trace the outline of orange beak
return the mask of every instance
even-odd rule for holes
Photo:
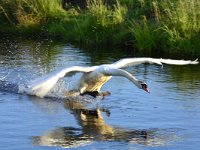
[[[150,90],[148,88],[144,88],[142,89],[148,93],[150,93]]]

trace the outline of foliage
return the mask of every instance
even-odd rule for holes
[[[108,46],[125,45],[130,45],[135,49],[142,51],[149,52],[158,50],[176,52],[190,52],[199,53],[200,39],[200,0],[164,0],[166,1],[158,0],[104,0],[87,0],[87,6],[85,10],[75,7],[65,10],[61,7],[60,0],[0,0],[0,32],[11,32],[29,34],[43,35],[71,41],[86,45]],[[10,31],[9,28],[15,28]]]

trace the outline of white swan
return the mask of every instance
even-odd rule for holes
[[[151,63],[149,64],[155,63],[161,65],[163,64],[161,63],[168,64],[179,65],[198,64],[198,58],[194,61],[186,60],[179,60],[165,59],[143,58],[125,58],[127,59],[122,59],[112,64],[105,64],[98,66],[87,67],[75,66],[63,69],[59,71],[55,72],[53,72],[49,74],[30,83],[26,88],[26,89],[21,90],[21,92],[25,92],[29,94],[34,95],[41,97],[44,97],[54,86],[59,79],[64,77],[71,76],[79,72],[83,73],[80,79],[78,86],[76,90],[82,95],[86,94],[90,94],[95,97],[99,94],[101,88],[107,81],[111,79],[112,76],[120,76],[125,77],[128,79],[140,89],[142,89],[147,92],[149,92],[148,88],[146,83],[135,78],[133,75],[126,71],[120,68],[124,68],[137,65],[144,63]]]

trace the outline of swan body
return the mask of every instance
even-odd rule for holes
[[[193,61],[189,60],[175,60],[169,59],[141,58],[125,58],[127,59],[122,59],[112,64],[106,64],[98,66],[87,67],[75,66],[63,69],[59,71],[55,72],[53,72],[32,82],[28,84],[26,88],[21,90],[22,91],[32,95],[35,95],[40,97],[44,97],[54,86],[59,79],[65,77],[71,76],[77,73],[83,73],[76,89],[80,94],[84,95],[84,93],[93,92],[100,92],[101,87],[114,76],[120,76],[124,77],[128,79],[140,89],[147,91],[145,92],[149,92],[146,83],[137,79],[131,74],[123,69],[129,67],[137,65],[144,63],[150,63],[150,64],[154,63],[160,65],[164,64],[179,65],[197,64],[199,63],[197,59]]]

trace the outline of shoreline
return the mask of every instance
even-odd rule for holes
[[[57,41],[66,41],[84,47],[119,47],[128,48],[134,51],[138,51],[142,53],[176,53],[198,56],[200,53],[199,49],[200,45],[200,19],[198,14],[200,9],[200,5],[190,6],[190,10],[185,10],[185,6],[188,5],[187,0],[183,0],[179,7],[180,2],[174,3],[174,8],[170,8],[171,4],[170,1],[165,2],[144,2],[144,4],[138,2],[129,0],[125,2],[119,0],[114,4],[112,8],[104,3],[102,0],[92,0],[87,5],[87,9],[81,11],[78,7],[73,7],[68,10],[63,9],[59,0],[37,0],[37,8],[35,2],[26,0],[26,4],[19,0],[18,3],[9,0],[5,5],[2,1],[0,4],[0,17],[2,21],[0,24],[0,31],[1,35],[10,35],[17,38],[19,36],[33,38],[48,38]],[[14,6],[12,10],[8,9],[11,5]],[[27,6],[28,2],[31,4]],[[196,0],[191,1],[196,2]]]

